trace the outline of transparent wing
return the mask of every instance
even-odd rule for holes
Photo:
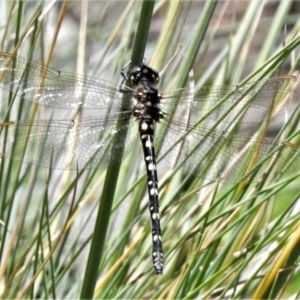
[[[225,122],[235,123],[238,119],[242,123],[261,123],[267,116],[274,117],[289,112],[293,112],[299,105],[300,86],[298,76],[285,76],[276,78],[249,83],[241,86],[219,86],[203,87],[199,89],[181,89],[162,94],[161,101],[163,112],[176,107],[177,121],[188,108],[191,122],[205,116],[207,119],[218,120],[223,117]],[[122,93],[119,92],[119,84],[90,77],[55,70],[17,56],[15,57],[8,53],[0,52],[0,86],[6,89],[15,91],[20,96],[29,101],[48,106],[67,109],[74,109],[79,106],[92,109],[112,107],[120,107]],[[122,88],[129,91],[128,87]]]
[[[29,163],[57,169],[77,169],[94,168],[105,166],[110,162],[115,162],[123,159],[139,141],[137,134],[138,127],[136,121],[132,121],[129,125],[125,124],[118,126],[99,118],[79,121],[60,121],[56,120],[48,121],[22,122],[8,122],[0,124],[0,143],[1,155]],[[277,176],[298,174],[300,170],[300,149],[294,145],[286,142],[275,143],[273,140],[218,132],[203,128],[183,128],[181,124],[172,123],[172,127],[169,126],[164,141],[162,153],[167,149],[168,154],[166,158],[172,165],[182,166],[186,172],[191,173],[204,178],[213,179],[220,176],[225,182],[237,182],[244,176],[252,171],[251,180],[272,180]],[[124,146],[126,151],[121,153]],[[127,137],[124,133],[128,130]]]
[[[29,163],[57,169],[80,169],[97,168],[123,159],[139,141],[137,134],[138,129],[137,122],[133,121],[128,125],[124,124],[117,127],[115,121],[98,118],[78,121],[60,121],[56,120],[27,122],[8,122],[0,124],[0,143],[1,155]],[[167,160],[173,165],[182,166],[186,172],[205,178],[212,179],[219,177],[228,182],[237,182],[245,175],[252,172],[251,180],[273,180],[276,176],[297,174],[300,170],[300,149],[294,145],[286,142],[275,143],[273,140],[232,134],[225,132],[218,132],[203,128],[183,127],[181,123],[174,123],[168,127],[164,139],[162,153],[167,150]],[[124,154],[121,150],[125,147]]]
[[[92,109],[101,108],[105,108],[111,106],[120,107],[120,98],[122,95],[119,91],[119,84],[90,77],[86,77],[81,75],[58,71],[44,66],[41,64],[30,61],[18,56],[14,57],[11,54],[0,52],[0,86],[10,91],[14,91],[21,97],[32,102],[47,106],[65,109],[76,109],[79,105],[84,108]]]
[[[188,114],[190,118],[190,122],[194,122],[202,117],[214,120],[219,120],[222,118],[224,122],[235,123],[239,121],[242,123],[259,123],[263,121],[268,117],[274,117],[288,112],[292,112],[299,106],[300,84],[299,78],[295,76],[286,76],[249,83],[242,86],[219,86],[203,87],[197,90],[188,89],[176,90],[162,94],[162,109],[166,111],[176,106],[176,111],[177,117],[172,113],[174,119],[180,120],[181,117],[187,115],[186,111],[188,110]]]
[[[168,160],[178,165],[184,165],[186,170],[200,176],[211,178],[221,176],[231,182],[237,181],[251,169],[257,169],[253,179],[259,179],[265,172],[267,180],[273,178],[285,168],[288,175],[298,173],[299,149],[290,143],[275,143],[271,140],[214,131],[196,126],[201,117],[235,123],[241,119],[241,123],[260,123],[268,116],[273,117],[298,107],[299,81],[297,77],[287,76],[247,84],[242,86],[224,86],[204,87],[198,90],[184,89],[162,94],[162,108],[169,112],[173,110],[169,123],[166,118],[161,120],[161,125],[167,127],[167,133],[164,140],[164,149],[174,146],[168,153]],[[111,114],[111,107],[120,108],[120,94],[118,84],[70,73],[60,72],[9,54],[0,52],[0,86],[15,92],[27,100],[48,106],[73,109],[80,105],[84,108],[106,109],[108,115],[101,113],[101,117],[78,121],[62,121],[8,122],[0,124],[0,152],[4,155],[30,163],[58,169],[70,169],[95,168],[122,159],[122,149],[125,145],[125,154],[130,150],[132,145],[139,140],[136,122],[131,120],[130,126],[125,123],[117,125],[118,114]],[[288,166],[291,156],[296,163]],[[275,151],[265,160],[270,151]],[[124,133],[129,129],[128,136]]]
[[[60,120],[25,122],[8,122],[0,124],[0,155],[22,161],[27,163],[39,165],[50,168],[61,169],[82,169],[97,168],[102,166],[106,166],[109,162],[114,162],[122,160],[126,156],[139,139],[136,138],[137,130],[136,122],[132,120],[130,124],[122,124],[116,126],[116,118],[110,120],[98,118],[90,118],[79,121],[68,121]],[[125,147],[124,154],[122,148]]]
[[[168,124],[168,128],[164,138],[161,154],[167,152],[166,160],[174,166],[180,166],[188,173],[208,179],[213,179],[221,177],[221,180],[227,182],[237,182],[243,178],[248,173],[252,181],[267,181],[272,180],[277,177],[293,175],[300,173],[300,148],[293,144],[286,142],[276,142],[271,139],[239,134],[231,134],[227,132],[214,131],[210,129],[199,127],[183,127],[181,123]]]

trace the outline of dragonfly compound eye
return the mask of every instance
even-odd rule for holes
[[[135,67],[133,68],[129,71],[128,72],[128,76],[126,76],[130,79],[129,80],[132,85],[137,85],[140,81],[142,77],[142,69],[139,67]]]
[[[148,65],[144,65],[141,67],[135,67],[128,71],[128,77],[132,85],[136,85],[140,82],[142,81],[146,82],[151,85],[154,85],[158,83],[159,81],[159,73],[153,69],[147,66]]]
[[[153,69],[146,65],[143,65],[141,71],[143,75],[143,79],[147,81],[150,84],[154,85],[158,83],[159,81],[159,73]]]

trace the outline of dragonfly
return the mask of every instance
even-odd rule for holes
[[[121,160],[135,148],[136,143],[141,143],[143,151],[147,177],[148,200],[152,230],[152,257],[155,274],[163,275],[164,263],[161,226],[159,215],[159,195],[156,154],[156,149],[172,165],[182,168],[184,172],[209,179],[219,179],[225,182],[239,182],[247,173],[253,182],[261,180],[273,180],[280,176],[299,174],[300,149],[290,142],[273,140],[256,134],[249,134],[232,130],[237,127],[259,125],[264,121],[295,110],[299,104],[299,79],[295,76],[286,76],[253,82],[238,86],[219,86],[203,87],[196,89],[192,87],[160,93],[156,87],[160,79],[159,73],[145,64],[121,70],[122,84],[82,75],[59,71],[8,53],[0,52],[0,86],[25,100],[41,105],[54,108],[97,112],[96,116],[73,118],[69,120],[64,119],[3,121],[0,125],[0,157],[5,157],[49,168],[76,170],[102,167]],[[129,85],[123,83],[128,79]]]

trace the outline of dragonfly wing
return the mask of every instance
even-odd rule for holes
[[[76,109],[80,107],[92,109],[103,108],[107,108],[108,106],[119,107],[122,95],[119,91],[119,84],[81,75],[65,72],[58,71],[44,66],[38,63],[30,61],[18,56],[14,57],[11,54],[0,52],[0,86],[10,91],[16,92],[21,97],[32,102],[47,106],[65,109]]]
[[[189,89],[175,90],[162,95],[162,106],[166,106],[166,111],[168,111],[168,106],[173,107],[177,105],[176,113],[179,115],[190,116],[190,122],[195,122],[202,118],[213,120],[223,120],[223,122],[249,124],[254,123],[254,124],[263,122],[268,117],[272,118],[288,112],[293,112],[299,105],[300,81],[296,76],[284,76],[250,83],[240,86],[205,86],[197,90],[193,89]]]
[[[8,122],[0,124],[0,152],[2,156],[8,157],[28,163],[56,169],[81,169],[96,168],[108,165],[108,163],[122,160],[131,149],[135,140],[129,136],[133,134],[135,122],[130,124],[116,125],[116,120],[113,122],[98,118],[91,118],[78,121],[70,121],[58,120],[26,122]],[[128,136],[125,134],[129,128]],[[122,151],[125,146],[125,152]]]
[[[168,152],[166,159],[174,166],[178,166],[183,168],[185,172],[190,173],[203,178],[212,179],[221,178],[222,181],[232,183],[240,181],[247,173],[253,182],[261,180],[266,182],[275,178],[290,175],[300,174],[300,148],[292,144],[285,142],[275,142],[274,140],[266,138],[251,137],[237,134],[236,135],[225,132],[211,131],[213,130],[202,128],[180,128],[173,123],[168,129],[167,133],[164,140],[163,148],[161,153]]]

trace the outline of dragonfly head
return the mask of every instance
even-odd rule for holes
[[[151,85],[156,85],[159,81],[159,73],[153,69],[148,66],[144,64],[143,63],[142,67],[135,67],[128,71],[127,77],[132,85],[136,85],[142,82],[147,82]]]

